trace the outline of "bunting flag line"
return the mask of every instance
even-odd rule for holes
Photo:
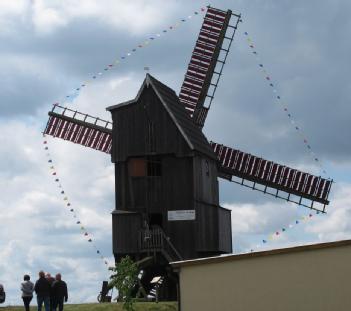
[[[108,72],[122,64],[125,61],[131,56],[132,56],[140,49],[148,47],[152,42],[156,41],[170,32],[175,30],[182,24],[201,14],[205,13],[206,9],[205,7],[201,7],[199,11],[194,11],[192,15],[189,15],[185,18],[181,18],[173,24],[166,27],[161,31],[152,35],[148,36],[147,38],[125,53],[120,54],[117,58],[110,62],[100,71],[96,73],[91,75],[89,78],[82,82],[69,93],[59,100],[52,105],[64,105],[68,103],[73,101],[78,95],[79,97],[80,92],[90,84],[100,78]],[[143,69],[147,71],[151,68],[147,67]]]
[[[44,136],[43,144],[45,145],[44,150],[47,151],[46,157],[47,155],[49,158],[48,163],[50,163],[49,168],[51,174],[54,178],[54,183],[58,183],[59,193],[64,204],[64,205],[73,218],[81,233],[88,243],[90,243],[94,249],[95,252],[109,270],[110,265],[108,260],[102,253],[98,248],[94,240],[92,235],[86,228],[86,226],[82,225],[82,221],[81,221],[75,208],[72,208],[71,202],[66,194],[66,191],[61,189],[63,188],[59,177],[57,179],[58,173],[54,165],[52,165],[53,162],[52,157],[49,151],[48,142],[46,139],[46,135],[44,133],[43,138]]]
[[[247,38],[247,42],[249,47],[256,59],[259,68],[263,74],[265,80],[272,91],[276,102],[281,108],[288,118],[290,123],[294,129],[300,137],[307,151],[312,158],[315,164],[319,167],[320,171],[323,175],[327,176],[327,173],[320,159],[317,155],[313,150],[309,141],[299,125],[298,126],[296,121],[288,107],[286,103],[282,100],[281,96],[278,92],[276,85],[278,85],[273,80],[266,67],[262,62],[258,52],[257,53],[256,45],[253,41],[251,37],[249,36],[248,32],[244,32],[245,37]]]
[[[287,226],[282,227],[273,232],[263,239],[262,238],[261,243],[256,245],[256,249],[257,251],[258,250],[263,247],[270,243],[275,241],[279,238],[285,233],[286,233],[297,226],[298,225],[306,223],[306,222],[311,220],[315,216],[311,213],[308,214],[303,216],[299,218],[294,220],[294,222],[293,222]],[[315,215],[319,215],[322,214],[318,211],[317,210]],[[255,249],[251,248],[249,252],[253,252],[256,250]]]

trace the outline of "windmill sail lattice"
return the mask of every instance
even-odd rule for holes
[[[202,128],[206,119],[208,111],[210,107],[216,91],[223,69],[225,63],[240,19],[240,15],[233,14],[231,10],[223,11],[215,8],[209,7],[207,11],[186,72],[183,84],[180,91],[179,97],[180,101],[185,107],[196,124]],[[231,26],[230,21],[233,16],[237,19]],[[226,48],[223,47],[226,41]]]
[[[328,198],[332,182],[333,181],[316,176],[282,165],[258,157],[214,142],[210,142],[212,147],[217,156],[220,166],[222,177],[238,183],[244,185],[248,186],[256,190],[260,190],[264,192],[313,209],[313,203],[317,202],[324,205],[322,210],[324,213],[325,205],[329,204]],[[304,199],[308,200],[311,205],[307,205],[301,201]],[[288,197],[282,197],[280,192],[288,193]],[[256,184],[264,185],[264,189],[257,188]],[[245,184],[245,180],[252,182],[250,185]],[[234,176],[240,179],[236,181],[231,178]],[[275,192],[269,192],[269,188],[275,189]],[[295,195],[298,199],[294,200],[291,195]]]
[[[325,206],[329,204],[328,198],[332,181],[282,165],[261,158],[211,141],[211,146],[217,157],[219,163],[220,177],[291,202],[324,212]],[[49,114],[49,119],[44,133],[48,135],[70,141],[74,143],[110,154],[112,145],[112,123],[73,110],[56,105]],[[315,202],[322,204],[323,208],[321,209],[314,206]],[[258,187],[257,185],[263,185],[263,189]],[[283,196],[284,192],[288,196]]]
[[[324,212],[325,205],[329,204],[328,198],[333,180],[326,179],[293,169],[217,143],[211,142],[211,146],[219,162],[219,177],[229,180],[291,202]],[[179,96],[179,104],[184,106],[196,125],[202,129],[215,92],[236,30],[241,17],[231,12],[208,7],[185,77]],[[56,137],[110,154],[112,146],[112,123],[55,104],[53,109],[49,113],[49,118],[44,133]],[[233,25],[228,24],[233,16],[237,19]],[[322,209],[315,207],[314,202],[324,205]],[[229,42],[227,48],[223,48],[223,41]],[[227,29],[232,29],[229,35]]]
[[[66,140],[107,153],[111,153],[112,141],[112,137],[111,133],[112,125],[110,122],[85,114],[57,105],[55,105],[49,115],[49,120],[43,133]]]

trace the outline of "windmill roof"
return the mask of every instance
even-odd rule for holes
[[[208,141],[200,128],[196,126],[183,105],[179,101],[178,97],[174,90],[170,88],[153,77],[148,73],[135,99],[117,104],[106,108],[109,112],[110,111],[133,104],[137,102],[145,87],[151,85],[166,110],[191,149],[198,151],[212,158],[217,159]]]

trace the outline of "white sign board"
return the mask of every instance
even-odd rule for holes
[[[195,210],[175,210],[173,211],[168,211],[168,221],[178,221],[191,220],[195,220]]]

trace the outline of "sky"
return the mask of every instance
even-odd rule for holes
[[[193,13],[209,3],[199,1],[171,0],[165,1],[55,0],[0,0],[0,198],[0,283],[4,284],[8,296],[6,304],[21,304],[19,287],[24,274],[28,273],[36,281],[39,269],[54,273],[60,272],[68,284],[71,303],[95,302],[103,281],[110,275],[103,260],[96,254],[95,246],[108,261],[112,263],[111,214],[114,208],[114,169],[108,155],[71,143],[47,137],[50,157],[44,149],[42,133],[47,120],[47,113],[55,102],[63,102],[66,106],[110,121],[106,107],[134,98],[145,76],[144,67],[150,67],[149,73],[178,92],[203,18]],[[275,98],[249,46],[244,31],[248,33],[279,94],[330,177],[334,179],[327,214],[304,218],[311,213],[308,209],[257,192],[226,181],[220,181],[220,205],[232,210],[233,251],[237,253],[346,239],[351,239],[351,170],[350,117],[351,85],[350,72],[351,36],[350,2],[341,0],[304,1],[270,0],[233,1],[212,1],[212,6],[242,14],[242,19],[225,66],[222,78],[204,128],[208,139],[317,175],[321,172]],[[88,85],[67,103],[64,98],[92,76],[151,36],[159,32],[161,36]],[[60,192],[63,188],[78,218],[73,218]],[[95,243],[89,243],[75,222],[79,219]],[[47,159],[52,160],[62,188],[55,181]],[[183,17],[187,20],[174,30],[162,33],[164,29],[179,22]],[[277,236],[270,236],[283,228],[287,230]]]

